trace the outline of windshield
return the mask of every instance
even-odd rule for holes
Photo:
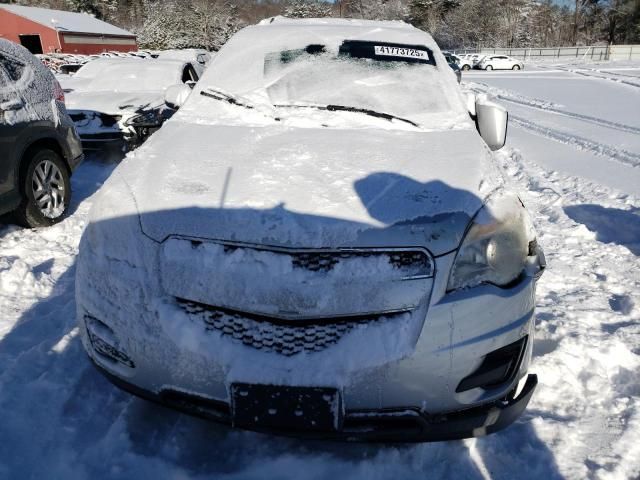
[[[95,76],[85,88],[89,90],[100,91],[108,90],[113,91],[153,91],[164,90],[169,86],[180,82],[181,69],[179,68],[179,64],[158,64],[150,61],[146,62],[142,60],[138,61],[134,61],[120,64],[112,64]]]
[[[442,89],[437,87],[439,75],[436,69],[432,52],[425,47],[367,42],[351,42],[345,41],[337,51],[332,51],[321,45],[310,45],[303,49],[281,51],[267,54],[264,63],[265,82],[269,99],[274,106],[314,105],[318,106],[337,105],[369,109],[402,117],[417,115],[424,112],[434,113],[448,111],[452,108],[446,96],[442,95]],[[333,79],[328,83],[327,78]]]
[[[92,78],[98,74],[101,71],[108,68],[108,62],[103,62],[99,60],[92,60],[87,63],[80,68],[75,75],[75,77],[84,78]]]
[[[436,130],[472,127],[466,104],[453,72],[431,38],[417,29],[402,27],[372,29],[368,26],[344,24],[339,27],[321,25],[310,28],[294,26],[275,27],[267,26],[250,27],[235,35],[218,53],[197,86],[201,94],[191,96],[184,110],[209,116],[216,122],[250,121],[261,123],[271,118],[295,126],[342,128],[409,128],[415,124],[421,129]],[[225,98],[213,106],[207,92]],[[251,105],[252,109],[242,108]]]

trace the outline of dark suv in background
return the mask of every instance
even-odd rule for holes
[[[12,212],[16,222],[28,227],[50,226],[64,217],[71,198],[70,174],[83,158],[81,144],[73,124],[65,109],[63,91],[53,74],[35,57],[23,47],[0,38],[0,214]]]

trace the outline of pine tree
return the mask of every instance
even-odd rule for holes
[[[293,0],[289,6],[285,9],[284,16],[292,18],[319,18],[332,16],[332,9],[331,5],[320,0]]]
[[[348,0],[341,3],[342,15],[352,18],[360,18],[370,20],[403,20],[409,17],[409,13],[406,3],[402,0]]]
[[[102,19],[103,17],[102,13],[100,9],[96,0],[67,0],[69,10],[76,12],[82,13],[86,13],[94,16],[97,18]]]

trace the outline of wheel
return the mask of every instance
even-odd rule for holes
[[[512,70],[520,70],[521,67],[520,66],[516,64],[516,66],[515,64],[512,68]]]
[[[493,70],[493,69],[492,65],[487,65],[485,68],[485,70],[489,71]]]
[[[470,70],[470,66],[468,64],[464,64],[461,69],[461,70],[466,71]]]
[[[32,228],[50,226],[61,220],[68,207],[71,196],[71,189],[69,173],[65,164],[61,158],[55,151],[48,149],[41,149],[33,153],[25,159],[27,165],[22,183],[23,190],[23,200],[16,213],[18,223],[24,226]]]

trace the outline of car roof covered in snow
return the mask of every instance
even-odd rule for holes
[[[265,35],[266,30],[275,34],[277,30],[291,32],[293,27],[297,30],[313,28],[314,33],[327,29],[332,29],[334,34],[336,30],[341,31],[343,36],[358,35],[366,36],[370,40],[383,40],[388,42],[395,41],[408,44],[413,43],[424,45],[430,48],[437,48],[435,42],[429,34],[402,21],[384,21],[337,18],[313,18],[293,19],[280,16],[276,16],[263,20],[257,25],[244,30],[249,30],[254,28],[259,30],[259,35]]]
[[[192,63],[190,61],[177,58],[168,58],[147,60],[139,58],[113,57],[101,57],[90,61],[83,65],[80,71],[94,71],[116,65],[133,65],[133,68],[138,68],[143,69],[147,66],[160,65],[164,65],[168,68],[176,68],[179,66],[185,66]]]
[[[34,7],[29,7],[17,5],[0,5],[0,7],[12,13],[28,19],[34,22],[62,32],[84,33],[110,35],[117,36],[135,36],[132,33],[97,19],[89,14],[72,12]]]

